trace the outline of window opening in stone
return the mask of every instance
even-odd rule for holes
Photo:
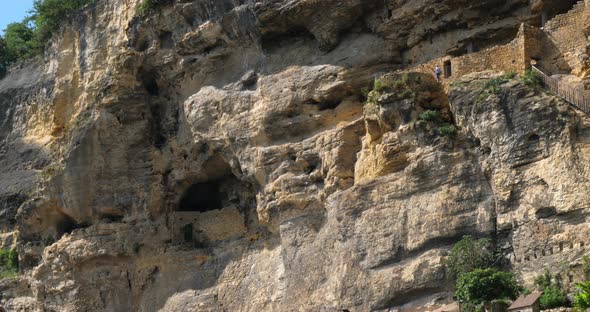
[[[184,240],[187,242],[189,242],[193,240],[193,224],[186,224],[185,226],[184,224],[183,230]]]

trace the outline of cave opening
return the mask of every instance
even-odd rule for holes
[[[265,53],[272,53],[280,49],[285,48],[297,42],[298,44],[314,42],[315,41],[315,37],[310,31],[303,27],[297,27],[284,32],[272,32],[266,33],[262,35],[260,40],[260,44],[262,48]]]
[[[85,228],[89,226],[89,224],[77,223],[74,219],[69,216],[65,214],[61,213],[60,216],[55,225],[56,233],[57,235],[56,239],[57,239],[61,238],[65,233],[70,234],[74,230],[82,228]]]
[[[227,197],[225,193],[221,190],[219,181],[210,181],[191,185],[184,193],[181,199],[178,207],[178,211],[190,211],[205,212],[215,210],[219,210],[223,208],[223,199]]]
[[[158,96],[160,93],[159,87],[157,82],[158,76],[156,72],[143,69],[139,71],[139,79],[144,87],[148,94],[152,96]]]

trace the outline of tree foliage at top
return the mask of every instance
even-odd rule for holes
[[[477,240],[470,236],[464,236],[460,241],[455,244],[445,262],[450,277],[455,279],[466,273],[467,273],[476,269],[484,269],[489,268],[495,265],[498,258],[492,249],[492,245],[490,239],[481,239]]]
[[[2,78],[5,74],[7,69],[8,63],[6,52],[6,46],[4,41],[2,37],[0,37],[0,78]]]
[[[30,16],[28,16],[22,21],[9,24],[4,31],[4,35],[1,39],[0,48],[0,75],[9,64],[19,60],[25,60],[43,52],[44,47],[53,34],[57,31],[63,22],[69,19],[77,13],[82,7],[95,1],[96,0],[35,0],[33,9]]]
[[[52,34],[59,29],[64,20],[70,19],[81,8],[90,3],[94,2],[94,0],[35,0],[32,18],[34,20],[36,36],[39,41],[43,43],[47,42],[51,37]]]
[[[24,21],[12,23],[8,25],[4,31],[5,33],[3,39],[5,46],[4,54],[1,58],[5,59],[8,64],[22,59],[27,59],[35,55],[35,31],[29,24],[27,20]]]

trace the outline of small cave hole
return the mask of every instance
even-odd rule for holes
[[[317,169],[318,164],[316,163],[311,163],[307,165],[305,169],[305,173],[307,174],[311,174],[313,171]]]
[[[172,33],[167,31],[165,31],[160,34],[159,39],[160,43],[160,47],[163,49],[170,49],[174,46],[174,42],[172,37]]]
[[[305,28],[299,27],[290,30],[286,32],[272,32],[264,34],[260,39],[260,43],[262,48],[265,53],[271,53],[277,50],[288,46],[297,43],[301,45],[301,41],[306,42],[310,42],[315,41],[314,35]]]
[[[549,206],[547,207],[543,207],[538,209],[535,214],[536,214],[537,219],[539,219],[548,218],[556,215],[557,214],[557,210],[555,207]]]
[[[102,214],[102,219],[108,223],[119,223],[123,220],[124,216],[123,215],[109,214],[104,214],[103,216]]]
[[[528,140],[529,141],[533,142],[533,141],[535,142],[540,140],[540,139],[539,135],[532,133],[534,134],[529,135]]]
[[[311,99],[306,104],[318,107],[319,112],[320,111],[331,110],[336,108],[343,102],[340,100],[330,100],[318,101]]]
[[[134,46],[135,50],[139,52],[143,52],[150,48],[150,41],[146,38],[141,38],[137,40]]]
[[[148,70],[140,70],[139,73],[139,78],[148,94],[152,96],[158,96],[160,92],[159,87],[157,82],[158,74],[152,71]]]
[[[61,214],[60,218],[57,222],[56,225],[56,229],[57,239],[58,239],[65,234],[69,234],[73,231],[77,229],[85,228],[89,226],[89,224],[83,223],[78,223],[72,218],[64,214]]]
[[[212,181],[214,182],[209,182],[197,183],[190,186],[181,199],[178,209],[178,211],[193,211],[204,212],[222,209],[223,205],[222,200],[227,196],[220,190],[220,186],[218,182]]]

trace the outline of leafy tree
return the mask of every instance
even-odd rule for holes
[[[580,310],[582,311],[586,311],[590,306],[590,281],[586,281],[586,282],[576,284],[577,291],[574,297],[574,306]]]
[[[2,37],[0,37],[0,80],[6,73],[8,64],[6,47],[4,41]]]
[[[445,262],[450,277],[455,279],[466,273],[476,269],[485,269],[494,266],[498,258],[492,250],[491,247],[491,241],[488,239],[481,239],[477,240],[470,236],[464,236],[460,241],[455,244]]]
[[[59,29],[64,20],[69,19],[84,6],[95,1],[93,0],[35,0],[32,19],[34,20],[36,28],[36,40],[38,45],[42,46],[50,39],[52,34]]]
[[[35,53],[33,42],[34,34],[34,29],[29,24],[28,20],[24,20],[26,21],[9,24],[4,31],[5,57],[8,64],[19,60],[31,58]]]
[[[518,295],[521,289],[512,273],[498,271],[497,269],[491,268],[486,269],[476,269],[470,272],[463,274],[458,278],[457,285],[456,295],[459,302],[476,305],[498,299],[515,299]]]
[[[16,276],[18,273],[18,253],[14,250],[0,249],[0,279],[8,278]]]
[[[3,42],[0,46],[0,76],[6,68],[8,64],[20,60],[28,59],[42,52],[46,43],[65,20],[70,18],[84,6],[95,1],[93,0],[35,0],[32,15],[26,18],[22,21],[9,24],[4,32]]]

